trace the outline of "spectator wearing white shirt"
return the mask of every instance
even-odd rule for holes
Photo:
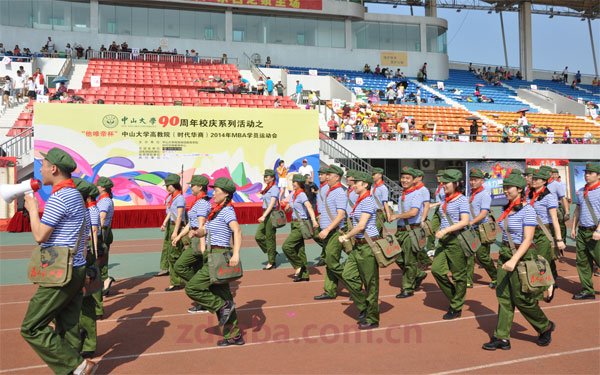
[[[488,127],[486,123],[484,122],[483,121],[481,128],[482,141],[485,142],[489,141],[488,140]]]
[[[302,165],[298,170],[299,174],[303,176],[310,175],[311,181],[314,177],[314,171],[311,165],[308,164],[308,160],[303,158]]]

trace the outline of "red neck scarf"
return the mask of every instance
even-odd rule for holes
[[[299,188],[295,190],[293,194],[293,201],[295,202],[296,199],[298,195],[302,193],[303,191],[304,193],[304,190]]]
[[[327,182],[322,182],[324,183],[320,183],[320,188],[323,188],[326,184],[327,186]]]
[[[352,191],[353,192],[355,190],[354,186],[350,187],[349,187],[347,191],[347,196],[349,197]]]
[[[405,201],[406,194],[407,195],[417,190],[418,189],[418,185],[416,185],[411,187],[407,189],[405,189],[403,190],[401,200],[404,201]]]
[[[357,206],[358,208],[359,203],[371,195],[370,191],[367,191],[364,193],[359,197],[354,205],[354,206],[351,213],[353,214],[356,208]]]
[[[521,204],[521,198],[520,196],[518,197],[510,203],[506,210],[504,211],[500,217],[499,216],[498,222],[502,221],[504,218],[508,216],[515,206]]]
[[[436,193],[434,194],[438,195],[442,189],[444,184],[442,183],[440,183],[437,188],[436,191]]]
[[[105,192],[105,193],[100,194],[100,195],[97,199],[97,201],[99,201],[105,198],[109,198],[110,200],[110,196],[109,194]]]
[[[267,184],[267,186],[259,193],[262,195],[266,194],[274,185],[275,183],[274,181]]]
[[[183,193],[179,190],[177,190],[173,193],[168,195],[170,196],[167,197],[171,197],[170,201],[169,202],[169,208],[171,207],[174,201],[178,196],[182,194]],[[166,201],[165,203],[167,203]]]
[[[600,181],[598,181],[592,185],[586,184],[584,190],[584,197],[587,197],[589,191],[592,191],[600,187]]]
[[[530,193],[531,189],[530,186],[527,186],[525,189],[525,196],[528,197]]]
[[[211,221],[222,209],[228,206],[231,206],[231,202],[230,202],[226,205],[224,205],[224,202],[220,204],[214,204],[211,206],[211,210],[209,214],[208,213],[207,221]]]
[[[76,187],[73,180],[69,178],[69,179],[64,180],[54,185],[53,186],[51,193],[52,194],[53,194],[64,188],[68,188],[66,187],[72,188],[76,188]]]
[[[330,193],[334,190],[338,188],[341,188],[342,186],[342,185],[339,181],[338,183],[331,187],[330,188],[327,192],[326,197],[327,198]]]
[[[544,192],[546,188],[545,186],[542,186],[542,188],[538,190],[534,190],[533,193],[532,197],[530,201],[530,205],[533,206],[534,206],[535,201],[537,200],[538,196]]]
[[[206,192],[202,191],[195,197],[193,204],[192,202],[192,206],[197,202],[205,197],[206,197]]]
[[[477,194],[484,190],[484,188],[485,187],[481,186],[480,187],[472,191],[469,201],[471,203],[472,203],[474,199]]]
[[[446,213],[447,211],[447,207],[448,203],[455,199],[457,197],[461,195],[463,195],[459,192],[454,192],[452,195],[445,197],[445,201],[442,207],[443,208],[443,212]]]
[[[381,180],[373,185],[373,187],[372,192],[375,193],[376,189],[384,184],[383,178],[382,180]]]
[[[424,184],[421,182],[420,182],[415,185],[417,190],[422,188],[423,186],[424,188]]]
[[[93,201],[86,202],[86,208],[90,208],[91,207],[96,206],[96,201],[92,200]]]
[[[552,177],[549,179],[548,179],[547,183],[549,184],[554,181],[556,180]]]

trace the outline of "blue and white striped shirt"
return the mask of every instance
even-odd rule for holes
[[[435,201],[437,202],[441,202],[443,203],[445,199],[445,192],[443,187],[441,187],[439,191],[439,192],[436,193],[435,197]],[[437,190],[439,188],[436,188],[436,192]]]
[[[597,226],[599,222],[594,222],[590,211],[587,205],[584,200],[584,188],[582,188],[577,191],[577,197],[578,199],[577,204],[579,207],[579,226],[590,227]],[[596,216],[597,219],[600,218],[600,188],[597,188],[588,192],[588,199]]]
[[[371,191],[372,197],[374,198],[377,208],[377,209],[382,210],[384,209],[384,205],[389,199],[389,191],[388,187],[384,184],[381,184],[383,185],[377,187],[373,184]]]
[[[421,188],[416,191],[419,191],[421,193],[422,199],[422,204],[427,203],[425,202],[429,203],[431,199],[431,195],[429,189],[428,189],[424,186],[421,187]]]
[[[104,225],[104,226],[111,227],[113,217],[114,213],[114,204],[113,200],[109,197],[108,197],[100,199],[97,203],[97,207],[100,213],[105,212],[106,214]]]
[[[487,214],[490,212],[491,204],[491,194],[488,190],[484,189],[484,190],[480,192],[475,195],[472,202],[470,202],[470,209],[472,208],[473,213],[470,213],[473,219],[480,214],[483,209],[487,211],[486,215],[483,220],[473,226],[477,227],[481,224],[489,222]]]
[[[469,207],[467,198],[463,195],[460,195],[459,197],[452,201],[448,203],[446,212],[444,214],[443,207],[443,203],[440,207],[441,221],[440,230],[446,228],[450,226],[446,216],[450,216],[454,224],[459,223],[461,214],[469,214]]]
[[[185,211],[185,199],[182,193],[174,199],[173,203],[168,206],[167,209],[167,213],[171,213],[170,219],[172,223],[175,223],[178,215],[178,209],[182,207]],[[186,222],[184,217],[182,217],[182,218],[182,223]]]
[[[346,193],[343,188],[339,187],[329,192],[329,188],[323,196],[326,204],[323,204],[323,211],[319,211],[320,213],[320,227],[322,230],[328,227],[335,218],[340,210],[346,214],[347,202],[347,198]],[[342,230],[345,226],[345,220],[341,220],[339,226]],[[328,207],[332,217],[331,218],[325,206]]]
[[[199,223],[198,218],[201,217],[207,218],[208,215],[211,209],[210,203],[205,199],[197,200],[188,212],[189,220],[189,224],[191,228],[199,228]]]
[[[558,181],[557,180],[553,180],[553,181],[547,184],[547,189],[556,196],[557,200],[560,201],[566,194],[566,190],[564,185]]]
[[[94,206],[90,206],[88,209],[89,215],[90,213],[91,226],[94,227],[99,227],[100,225],[100,212],[95,204]]]
[[[402,214],[409,211],[414,208],[418,209],[418,214],[414,217],[407,219],[398,219],[397,224],[398,228],[403,227],[408,224],[418,224],[421,222],[421,218],[424,205],[422,200],[423,196],[421,189],[410,192],[404,196],[406,197],[403,202],[401,196],[400,201],[398,205],[398,213]]]
[[[206,223],[206,228],[210,233],[210,245],[214,246],[231,247],[231,241],[233,232],[229,226],[230,222],[238,221],[233,206],[226,206],[211,220]]]
[[[351,212],[351,218],[354,226],[357,226],[363,213],[367,213],[370,214],[366,227],[364,232],[358,233],[355,237],[360,239],[364,238],[364,233],[365,233],[370,237],[374,237],[379,235],[376,224],[376,213],[377,207],[374,198],[371,196],[362,200],[356,207],[353,214]]]
[[[317,194],[317,208],[320,216],[327,214],[326,211],[324,203],[327,192],[329,189],[329,185],[327,184],[323,184],[325,185],[321,186]]]
[[[534,208],[537,216],[539,216],[543,224],[547,224],[551,223],[551,219],[549,214],[549,210],[553,208],[556,209],[558,206],[558,202],[554,194],[546,194],[540,201],[539,199],[534,202]]]
[[[504,221],[508,219],[508,230],[510,233],[513,241],[516,245],[520,245],[523,240],[524,226],[537,226],[535,209],[529,205],[527,203],[522,209],[515,213],[511,214],[498,223],[503,232],[502,237],[503,242],[508,240],[504,226]]]
[[[277,201],[279,197],[279,188],[275,185],[273,185],[263,196],[262,198],[263,202],[262,209],[266,209],[270,203],[271,199],[271,198],[275,198]],[[276,204],[274,207],[278,206]]]
[[[59,190],[55,193],[51,195],[46,203],[41,221],[44,224],[53,228],[53,230],[47,241],[41,244],[42,247],[59,246],[75,247],[83,223],[84,227],[84,235],[89,225],[87,211],[80,193],[74,188],[67,187]],[[84,236],[80,241],[77,251],[74,257],[73,264],[76,267],[84,265],[86,262],[83,253],[86,241]]]
[[[347,191],[348,202],[347,209],[346,208],[347,214],[349,216],[352,210],[354,205],[355,205],[357,200],[359,197],[355,190],[353,190],[348,193]]]
[[[293,219],[308,219],[308,212],[305,204],[308,200],[307,196],[305,192],[302,192],[294,199],[292,195],[292,206],[293,210],[292,215]],[[297,217],[299,213],[300,217]]]

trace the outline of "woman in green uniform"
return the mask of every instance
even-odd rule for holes
[[[112,223],[114,212],[114,205],[112,191],[114,184],[108,177],[100,177],[97,182],[96,185],[100,193],[97,200],[97,207],[100,213],[100,222],[102,238],[104,246],[103,246],[98,254],[100,258],[98,264],[100,268],[102,281],[104,282],[103,289],[103,295],[108,295],[111,286],[115,279],[108,275],[108,267],[110,247],[113,241],[112,227]]]
[[[276,268],[276,258],[277,254],[276,247],[276,228],[273,227],[271,221],[271,214],[275,207],[279,205],[279,189],[275,183],[275,171],[271,169],[266,169],[264,172],[264,181],[266,186],[260,193],[262,196],[263,206],[262,204],[263,213],[258,220],[259,225],[255,236],[255,240],[261,249],[268,257],[267,265],[262,269],[269,270]]]
[[[177,241],[175,245],[172,244],[179,234],[180,230],[186,225],[184,218],[185,210],[185,199],[182,193],[182,188],[180,184],[180,177],[175,174],[169,174],[164,180],[166,189],[169,194],[166,201],[166,207],[167,215],[160,229],[165,232],[163,246],[163,254],[161,254],[161,269],[163,265],[163,256],[165,256],[167,261],[170,284],[164,291],[172,291],[180,289],[183,287],[181,279],[176,273],[174,269],[175,264],[183,250],[183,244],[181,240]]]

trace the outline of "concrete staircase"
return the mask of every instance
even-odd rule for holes
[[[20,103],[11,108],[6,108],[0,111],[0,145],[12,138],[6,135],[10,128],[12,127],[22,111],[23,111],[27,103]]]
[[[82,88],[82,81],[86,72],[89,63],[85,60],[72,60],[72,66],[67,78],[71,79],[68,84],[68,88],[71,89],[78,90]]]

